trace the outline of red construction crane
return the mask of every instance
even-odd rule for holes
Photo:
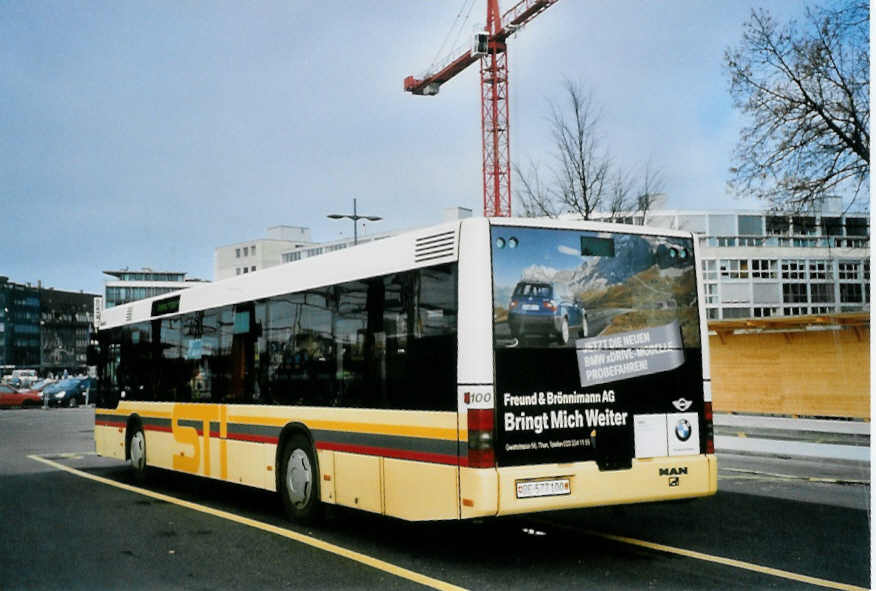
[[[511,184],[508,93],[509,76],[506,39],[559,0],[522,0],[500,17],[498,0],[487,0],[487,31],[476,33],[471,51],[467,51],[438,70],[419,79],[409,75],[404,81],[404,90],[416,95],[432,96],[438,93],[441,86],[480,58],[483,165],[484,216],[506,217],[511,215]]]

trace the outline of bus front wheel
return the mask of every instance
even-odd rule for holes
[[[146,458],[146,444],[145,435],[141,427],[138,424],[130,438],[129,447],[129,454],[134,477],[137,482],[143,482],[146,477],[146,471],[147,467]]]
[[[318,466],[309,440],[304,435],[296,434],[290,437],[284,445],[278,466],[278,487],[287,516],[292,520],[301,523],[310,523],[315,521],[319,518],[320,508],[318,482]]]

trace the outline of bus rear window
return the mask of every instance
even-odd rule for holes
[[[494,341],[496,347],[575,347],[587,339],[677,325],[684,348],[700,347],[696,284],[692,240],[683,238],[510,227],[493,227]]]

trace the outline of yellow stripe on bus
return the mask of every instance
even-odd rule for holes
[[[458,440],[458,432],[456,428],[429,427],[402,425],[380,424],[362,422],[317,420],[303,418],[298,419],[310,428],[314,429],[388,435],[397,435],[437,439],[454,440]],[[244,415],[230,415],[228,418],[229,422],[244,424],[281,427],[286,425],[291,420],[287,417],[260,417]]]
[[[468,441],[467,430],[460,431],[456,428],[436,427],[344,421],[338,421],[311,419],[304,417],[281,417],[242,415],[228,415],[228,422],[243,424],[264,426],[283,427],[292,420],[299,420],[312,429],[316,429],[360,433],[404,436],[456,441]],[[149,418],[172,419],[172,413],[131,408],[109,409],[98,409],[100,414],[119,416],[128,416],[135,412],[142,417]]]

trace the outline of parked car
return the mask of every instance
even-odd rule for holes
[[[28,387],[39,379],[35,369],[14,369],[10,374],[3,376],[3,382],[17,389]]]
[[[37,406],[42,404],[42,398],[40,393],[20,392],[6,384],[0,384],[0,408],[9,408],[31,406]]]
[[[508,320],[512,336],[518,339],[533,337],[543,337],[554,338],[567,345],[572,334],[577,332],[582,338],[588,335],[586,314],[572,296],[571,291],[566,284],[529,281],[520,281],[516,285],[510,301]]]
[[[55,380],[46,378],[34,383],[30,387],[20,388],[18,389],[19,393],[26,395],[36,400],[37,404],[42,404],[42,393],[45,388],[55,382]]]
[[[43,390],[43,397],[47,402],[49,406],[64,406],[75,407],[81,404],[85,404],[87,394],[89,400],[93,398],[93,392],[97,381],[93,378],[68,378],[47,386]]]

